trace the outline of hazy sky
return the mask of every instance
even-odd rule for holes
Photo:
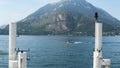
[[[15,22],[20,20],[24,18],[30,14],[34,12],[38,9],[46,4],[56,2],[61,0],[0,0],[0,10],[1,8],[0,13],[0,25],[7,24],[11,22]],[[96,6],[104,9],[108,12],[113,16],[120,20],[120,12],[119,14],[120,10],[120,6],[119,8],[120,4],[119,5],[120,1],[120,0],[86,0],[88,1],[94,5]]]
[[[103,9],[113,16],[114,17],[118,19],[119,21],[120,19],[120,0],[86,0],[89,2],[93,4],[93,5]]]

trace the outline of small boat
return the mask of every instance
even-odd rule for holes
[[[65,40],[65,43],[70,44],[71,43],[75,43],[71,40]]]

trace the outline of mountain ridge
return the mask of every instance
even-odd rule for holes
[[[107,32],[116,32],[118,28],[116,26],[120,25],[120,21],[113,17],[105,11],[103,9],[99,8],[96,7],[85,0],[62,0],[60,1],[55,3],[49,4],[46,5],[36,11],[25,18],[18,22],[17,23],[18,29],[17,27],[18,33],[23,34],[42,35],[49,35],[47,34],[56,35],[74,35],[94,35],[94,30],[95,30],[94,26],[95,26],[93,13],[97,11],[99,14],[99,22],[103,22],[104,26],[103,25],[104,30],[102,31]]]

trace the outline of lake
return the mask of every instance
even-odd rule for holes
[[[95,41],[94,37],[90,37],[72,36],[32,36],[22,35],[24,36],[17,37],[17,45],[16,47],[21,49],[24,50],[30,49],[30,50],[27,54],[27,55],[29,59],[27,62],[27,64],[28,68],[93,68],[93,53]],[[103,37],[103,57],[109,59],[111,59],[111,68],[120,68],[120,36],[111,36],[107,37]],[[8,36],[6,35],[1,35],[0,38],[0,68],[8,68]],[[73,43],[68,43],[64,42],[67,40],[72,40]]]

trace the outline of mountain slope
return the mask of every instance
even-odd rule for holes
[[[18,28],[18,32],[21,34],[52,34],[59,34],[70,35],[68,34],[77,35],[92,35],[94,32],[94,19],[93,15],[96,10],[99,14],[99,22],[103,22],[104,24],[104,32],[111,32],[116,31],[117,28],[116,25],[120,25],[120,21],[113,17],[105,11],[99,8],[97,8],[91,4],[89,3],[85,0],[61,0],[61,1],[56,3],[50,4],[48,4],[43,7],[39,9],[34,13],[30,15],[22,20],[18,22],[17,21]]]

